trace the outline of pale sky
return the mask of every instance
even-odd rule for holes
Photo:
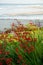
[[[35,4],[39,3],[43,3],[43,0],[0,0],[0,3],[10,3],[21,4],[28,4],[37,3]]]
[[[35,13],[33,14],[43,14],[43,0],[0,0],[0,16],[6,15],[7,13],[8,16],[11,15],[9,16],[14,15],[12,16],[17,15],[25,15],[29,14],[27,15]],[[33,6],[29,5],[13,5],[14,4],[37,4],[35,5],[31,5]],[[8,5],[9,2],[10,5]],[[7,2],[7,6],[6,4]],[[3,3],[5,4],[2,4]],[[39,5],[38,6],[38,4],[39,4]],[[41,6],[41,4],[42,4],[42,5]],[[11,5],[11,4],[12,4],[12,5]]]
[[[24,6],[26,7],[22,6],[24,7],[20,6],[22,7],[12,6],[0,6],[0,15],[5,15],[6,14],[15,16],[13,15],[21,15],[34,14],[43,14],[43,6],[39,7],[40,8],[36,7],[32,7]]]
[[[5,6],[7,5],[1,5],[1,3],[5,3],[9,4],[7,3],[11,4],[43,4],[43,0],[0,0],[0,15],[7,14],[23,14],[21,13],[26,14],[29,12],[29,13],[32,12],[36,12],[34,13],[39,12],[43,12],[43,8],[34,8],[28,7],[30,5],[28,5],[26,9],[26,5],[24,8],[24,5],[21,7],[17,7],[18,5],[17,6],[13,5],[12,6],[10,5]],[[19,5],[19,6],[20,6],[21,5]],[[41,6],[42,6],[43,5],[41,5]]]

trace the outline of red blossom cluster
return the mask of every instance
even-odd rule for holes
[[[13,40],[17,40],[17,44],[18,42],[21,42],[19,43],[19,46],[16,47],[16,45],[15,45],[15,49],[12,50],[15,50],[17,54],[18,53],[17,55],[18,55],[18,60],[17,60],[17,63],[20,63],[21,60],[23,60],[24,62],[22,54],[19,53],[19,47],[20,47],[20,50],[22,49],[24,53],[24,54],[27,53],[28,55],[31,53],[35,50],[35,47],[31,44],[32,42],[36,42],[37,41],[37,38],[34,37],[34,38],[31,37],[31,32],[30,31],[26,31],[26,28],[21,24],[16,28],[16,30],[14,30],[14,26],[15,26],[14,23],[12,23],[12,28],[14,33],[16,33],[16,36],[13,36],[13,37],[8,38],[8,33],[1,34],[0,39],[1,41],[4,41],[4,46],[3,43],[0,42],[0,57],[2,55],[4,56],[2,58],[0,58],[0,65],[3,65],[2,61],[4,60],[6,62],[7,65],[11,65],[11,62],[12,62],[12,58],[5,58],[5,56],[8,56],[11,53],[9,51],[6,51],[6,43],[7,41],[6,41],[6,38],[8,40],[9,43],[12,42]],[[22,63],[22,65],[27,65],[25,63]],[[32,23],[30,23],[32,25]],[[18,36],[16,37],[16,36]],[[30,45],[30,46],[29,46]]]
[[[2,61],[3,62],[4,60],[7,65],[11,65],[12,59],[13,58],[6,58],[6,56],[7,56],[11,53],[9,51],[5,51],[6,47],[7,46],[0,43],[0,57],[1,55],[0,60],[0,65],[3,65]]]
[[[13,58],[0,58],[0,65],[3,65],[2,61],[6,61],[4,62],[8,65],[11,65],[12,59]]]

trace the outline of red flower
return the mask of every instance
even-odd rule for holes
[[[18,48],[14,49],[17,51],[15,52],[18,52]]]
[[[2,51],[0,49],[0,54],[2,54]]]
[[[33,38],[29,37],[27,38],[26,39],[26,40],[31,41],[33,40],[31,39]]]
[[[25,42],[26,46],[28,43],[29,42]]]
[[[31,45],[30,50],[33,51],[35,49],[33,45]]]
[[[21,42],[20,47],[23,48],[23,44]]]
[[[18,57],[21,61],[22,59],[22,55],[19,54]]]
[[[22,34],[25,35],[27,33],[25,32]]]
[[[27,49],[28,54],[32,53],[31,52],[30,48]]]
[[[30,32],[25,32],[27,31],[23,32],[23,36],[25,34],[30,34]]]
[[[11,63],[12,59],[13,58],[7,58],[6,61],[7,64]]]
[[[25,39],[26,39],[26,36],[23,35],[22,38]]]
[[[33,41],[36,42],[37,40],[37,38],[34,38]]]

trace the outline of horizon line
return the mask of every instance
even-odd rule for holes
[[[29,4],[25,3],[23,4],[15,3],[0,3],[0,5],[43,5],[43,3],[33,3]]]

